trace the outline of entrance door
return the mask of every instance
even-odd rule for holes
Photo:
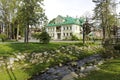
[[[61,39],[61,33],[57,33],[57,39]]]

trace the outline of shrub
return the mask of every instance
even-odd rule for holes
[[[51,38],[47,32],[43,31],[42,33],[33,33],[32,36],[33,38],[38,39],[39,39],[40,43],[45,43],[46,44],[47,42],[48,44]]]
[[[119,51],[120,54],[120,44],[118,44],[114,46],[114,49]]]
[[[72,34],[71,36],[71,40],[75,40],[75,41],[79,40],[78,37]]]
[[[42,32],[39,36],[39,38],[40,42],[45,44],[49,43],[49,42],[51,38],[48,33],[44,31],[45,32]]]
[[[36,39],[39,39],[39,37],[41,33],[37,32],[35,34],[34,32],[31,36]]]
[[[5,34],[0,34],[0,38],[2,41],[3,42],[7,39],[7,35]]]
[[[118,44],[114,46],[115,51],[116,50],[120,50],[120,44]]]

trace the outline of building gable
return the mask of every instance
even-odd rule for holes
[[[59,15],[57,17],[50,21],[48,25],[47,26],[47,27],[56,26],[69,25],[73,24],[80,25],[81,25],[86,21],[82,18],[74,18],[67,16],[68,17],[63,17]]]
[[[64,18],[62,16],[58,15],[55,20],[55,24],[60,24],[64,22]]]

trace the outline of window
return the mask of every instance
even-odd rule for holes
[[[65,30],[65,27],[62,28]]]
[[[70,36],[72,36],[72,33],[70,33]]]
[[[61,31],[61,26],[57,26],[59,27],[56,27],[56,31],[59,32]]]
[[[69,30],[72,30],[72,27],[70,25]]]
[[[54,31],[54,28],[52,28],[52,31]]]
[[[65,36],[65,33],[63,33],[63,36]]]
[[[64,27],[64,30],[66,30],[66,27]]]
[[[68,37],[68,32],[67,35]]]
[[[67,31],[69,28],[70,27],[67,27]]]

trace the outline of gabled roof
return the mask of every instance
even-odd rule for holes
[[[68,16],[67,17],[63,17],[64,16],[58,15],[56,18],[53,19],[49,22],[49,24],[47,25],[47,27],[52,27],[52,26],[70,25],[70,24],[82,25],[85,22],[85,19],[84,18],[73,18]],[[58,20],[59,20],[59,21]],[[58,21],[58,22],[57,21]]]

